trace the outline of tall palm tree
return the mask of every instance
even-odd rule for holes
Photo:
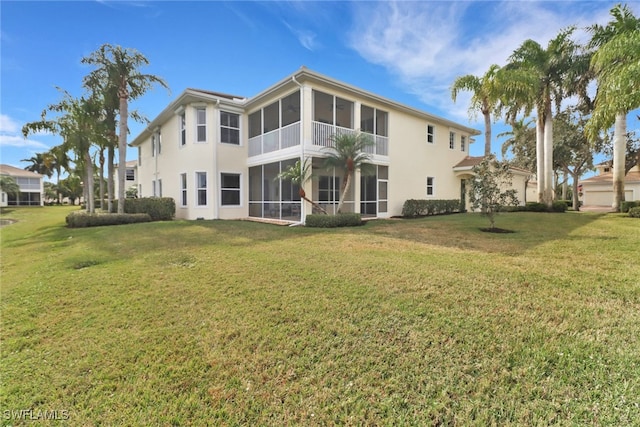
[[[23,169],[46,176],[50,178],[53,173],[53,164],[54,160],[49,153],[45,152],[46,153],[37,153],[31,157],[27,159],[22,159],[21,162],[29,162],[32,164]]]
[[[312,206],[326,214],[327,214],[326,210],[321,206],[307,197],[304,188],[304,184],[308,182],[312,177],[311,170],[312,166],[309,162],[309,158],[306,158],[303,163],[298,159],[295,164],[291,165],[286,169],[277,175],[276,179],[287,180],[299,186],[299,196],[304,200],[313,205]]]
[[[510,122],[511,131],[503,132],[497,135],[498,138],[507,136],[509,138],[503,142],[501,150],[502,156],[504,159],[510,150],[513,154],[514,158],[510,163],[514,166],[520,167],[532,172],[536,169],[536,130],[530,126],[532,121],[523,117]]]
[[[64,98],[57,104],[48,106],[44,112],[40,121],[25,124],[22,129],[22,133],[26,137],[33,132],[44,130],[59,134],[64,140],[63,144],[65,149],[74,151],[76,155],[76,167],[82,166],[85,173],[85,180],[86,188],[91,189],[86,205],[88,212],[94,212],[93,183],[93,159],[91,155],[91,149],[95,141],[99,140],[104,133],[100,116],[101,112],[99,104],[95,98],[74,98],[68,93],[64,91]],[[58,117],[51,119],[47,119],[46,112],[59,113]]]
[[[538,195],[539,200],[551,207],[554,197],[553,180],[554,176],[553,159],[553,106],[558,112],[563,98],[579,91],[577,87],[567,87],[567,77],[573,74],[579,52],[579,45],[570,38],[575,28],[569,28],[560,32],[554,39],[550,40],[546,48],[531,39],[525,41],[509,58],[509,64],[505,67],[507,74],[503,77],[505,86],[503,102],[512,104],[507,115],[513,118],[517,111],[524,110],[526,115],[535,108],[537,112],[536,127],[536,140]]]
[[[126,48],[104,44],[96,51],[82,59],[82,63],[93,65],[98,67],[88,75],[84,82],[101,82],[106,90],[106,102],[113,102],[113,93],[117,93],[119,121],[118,148],[118,172],[119,176],[118,199],[125,200],[126,153],[128,129],[129,101],[138,98],[145,93],[156,83],[168,89],[167,83],[159,77],[149,74],[142,74],[138,68],[149,64],[148,59],[143,55],[134,49]],[[118,203],[118,213],[124,213],[124,203]]]
[[[480,110],[484,117],[485,129],[485,142],[484,155],[487,156],[491,154],[491,114],[495,111],[500,99],[502,92],[498,78],[500,67],[494,63],[482,77],[478,77],[473,75],[468,75],[457,77],[451,88],[451,95],[454,103],[459,92],[463,90],[472,92],[471,104],[469,110],[471,115]]]
[[[375,144],[373,140],[369,134],[359,132],[357,133],[346,133],[338,135],[334,134],[331,138],[332,142],[332,147],[326,147],[328,157],[324,160],[326,168],[339,168],[344,171],[344,175],[339,203],[336,211],[340,213],[347,194],[351,186],[355,171],[359,169],[363,171],[367,170],[371,156],[366,151],[367,148]]]
[[[52,147],[48,152],[52,159],[52,168],[56,173],[56,187],[59,188],[62,171],[70,172],[70,159],[68,155],[68,149],[62,144]],[[62,202],[61,201],[61,194],[58,190],[58,203]]]
[[[595,25],[590,28],[592,38],[589,45],[596,49],[590,62],[597,77],[598,84],[594,111],[587,125],[587,131],[593,140],[599,131],[614,126],[613,167],[613,199],[612,208],[619,212],[620,204],[624,199],[625,153],[626,149],[626,117],[629,112],[640,106],[640,19],[636,18],[626,6],[616,5],[610,12],[613,18],[606,26]]]

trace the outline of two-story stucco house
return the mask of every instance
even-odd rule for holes
[[[307,196],[330,212],[336,211],[344,171],[324,168],[324,159],[333,134],[361,131],[370,134],[375,143],[370,150],[373,174],[365,175],[357,173],[342,212],[359,212],[365,217],[387,217],[400,215],[406,199],[459,199],[464,192],[464,181],[472,175],[455,167],[469,155],[469,144],[479,131],[390,100],[302,67],[296,72],[251,98],[193,89],[187,89],[155,118],[130,144],[138,149],[138,193],[140,197],[158,196],[173,197],[176,201],[178,219],[233,219],[250,217],[302,221],[312,210],[310,203],[301,203],[297,186],[277,178],[278,174],[300,159],[309,159],[313,167],[313,178],[304,187]]]
[[[4,164],[0,164],[0,175],[5,175],[14,179],[20,190],[18,195],[0,192],[0,206],[43,206],[43,194],[44,190],[43,183],[43,176],[39,174]]]

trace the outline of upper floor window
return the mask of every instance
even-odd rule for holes
[[[248,120],[249,128],[248,133],[249,139],[278,129],[300,121],[300,90],[293,93],[263,108],[250,114]]]
[[[388,132],[387,128],[388,124],[388,112],[380,110],[365,105],[361,105],[361,131],[384,137],[388,136]]]
[[[196,108],[197,120],[197,133],[196,131],[197,137],[196,142],[206,142],[206,108]]]
[[[435,142],[435,127],[432,125],[427,125],[427,143],[434,144]]]
[[[454,149],[455,147],[455,132],[450,131],[449,134],[449,147],[450,149]]]
[[[135,181],[135,169],[131,168],[127,168],[126,171],[126,180],[129,181]]]
[[[327,124],[334,125],[345,128],[354,129],[354,124],[353,114],[354,108],[354,102],[326,93],[313,90],[314,121]]]
[[[142,163],[142,150],[140,146],[138,146],[138,165],[140,166]]]
[[[239,145],[240,143],[240,117],[238,114],[221,111],[220,114],[220,139],[222,143],[226,143],[230,144]]]
[[[460,141],[460,147],[463,152],[466,150],[466,136],[461,136]]]
[[[156,153],[156,136],[154,133],[151,138],[151,156],[154,157],[155,157]]]
[[[185,147],[186,143],[186,115],[184,112],[179,116],[180,124],[180,133],[179,137],[180,139],[180,145]]]

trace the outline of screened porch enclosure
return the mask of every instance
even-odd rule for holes
[[[292,221],[297,222],[301,220],[301,205],[298,185],[291,182],[291,180],[284,180],[277,178],[280,173],[296,163],[297,159],[287,160],[260,165],[249,168],[249,216],[253,217],[274,219]]]

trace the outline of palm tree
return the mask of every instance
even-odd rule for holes
[[[303,187],[312,177],[311,170],[311,164],[308,157],[302,162],[298,159],[295,164],[291,165],[286,169],[277,175],[276,179],[287,180],[299,186],[299,196],[304,200],[312,204],[312,206],[326,214],[327,214],[326,210],[321,206],[306,197],[306,193]]]
[[[63,144],[52,147],[47,154],[51,156],[52,162],[52,170],[56,172],[57,179],[56,180],[57,183],[56,188],[59,188],[61,174],[63,169],[64,170],[69,173],[70,169],[70,159],[68,155],[68,150]],[[58,203],[62,202],[61,201],[61,194],[58,190]]]
[[[339,203],[336,211],[340,213],[353,179],[354,173],[358,169],[366,171],[368,163],[371,159],[371,155],[366,152],[367,148],[375,144],[369,134],[359,132],[357,133],[345,133],[338,135],[334,134],[331,138],[333,145],[325,148],[328,152],[328,156],[325,160],[325,166],[328,168],[340,168],[344,171],[344,175]]]
[[[91,97],[87,98],[83,97],[78,99],[74,98],[68,93],[64,92],[63,100],[56,104],[48,106],[44,112],[40,121],[25,124],[22,129],[23,136],[27,137],[29,133],[45,130],[58,134],[64,138],[63,149],[75,151],[76,157],[75,162],[77,167],[81,166],[85,173],[85,180],[86,188],[93,189],[93,160],[91,156],[91,146],[104,135],[103,123],[100,119],[101,112],[97,100]],[[88,212],[94,212],[94,200],[92,192],[88,196],[86,205]],[[46,112],[53,112],[61,115],[53,119],[47,119]]]
[[[567,96],[581,91],[582,87],[567,87],[568,76],[574,76],[578,57],[579,47],[570,37],[575,29],[570,28],[560,32],[555,38],[549,41],[546,49],[533,40],[526,40],[509,58],[510,63],[505,67],[507,74],[503,75],[503,104],[510,104],[507,115],[512,121],[518,111],[524,110],[525,116],[535,108],[537,112],[536,127],[536,140],[538,195],[539,201],[551,206],[554,197],[553,180],[554,175],[553,162],[553,106],[559,111],[562,100]]]
[[[502,156],[504,159],[510,150],[514,157],[510,163],[514,166],[520,167],[532,172],[536,170],[536,135],[535,128],[530,127],[532,120],[528,120],[524,117],[510,122],[511,131],[503,132],[497,135],[498,138],[508,136],[509,138],[503,142],[501,150]]]
[[[53,158],[49,153],[45,152],[46,153],[37,153],[33,156],[28,159],[22,159],[21,162],[29,162],[32,164],[23,169],[46,176],[50,178],[53,173]]]
[[[19,198],[20,188],[12,177],[7,175],[0,175],[0,191],[4,192],[4,193],[13,195],[17,198],[18,196]]]
[[[640,107],[640,40],[640,19],[636,18],[626,6],[616,5],[610,12],[613,18],[606,26],[593,25],[589,30],[593,33],[589,46],[597,49],[593,55],[591,65],[597,77],[598,84],[594,111],[587,125],[587,132],[594,140],[599,130],[606,129],[614,125],[613,174],[613,189],[614,195],[612,208],[619,212],[621,202],[624,201],[624,190],[626,135],[626,116],[631,110]]]
[[[480,111],[484,115],[485,129],[485,142],[484,155],[487,156],[491,154],[491,113],[495,111],[502,93],[498,79],[500,67],[498,65],[492,64],[482,78],[472,75],[467,75],[456,78],[451,88],[451,97],[455,103],[459,91],[466,90],[474,93],[471,99],[470,114]]]
[[[129,116],[128,101],[142,96],[155,82],[168,89],[168,86],[164,80],[154,75],[143,74],[139,71],[139,67],[150,64],[148,59],[136,50],[105,44],[88,57],[82,59],[82,63],[98,66],[88,75],[84,82],[102,82],[108,94],[107,101],[112,100],[114,91],[117,93],[119,118],[118,155],[119,189],[118,199],[122,201],[125,197],[126,154]],[[124,213],[124,203],[118,203],[118,213]]]

